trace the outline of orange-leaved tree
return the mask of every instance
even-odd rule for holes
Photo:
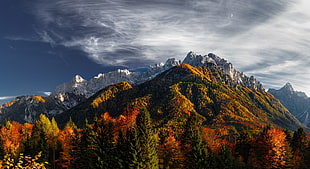
[[[276,129],[267,127],[255,141],[253,144],[253,148],[251,152],[251,155],[249,160],[253,167],[254,168],[274,169],[279,168],[287,168],[291,167],[291,159],[292,155],[291,150],[289,146],[289,144],[286,139],[286,135],[283,131],[282,129]]]

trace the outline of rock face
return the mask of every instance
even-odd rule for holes
[[[65,107],[70,108],[74,106],[88,98],[103,88],[110,85],[116,84],[122,82],[127,82],[131,84],[140,84],[155,77],[159,74],[175,66],[182,64],[188,64],[195,67],[200,66],[205,66],[216,65],[223,69],[224,72],[227,73],[232,80],[239,85],[247,87],[251,89],[263,91],[264,89],[261,83],[252,76],[248,78],[245,74],[238,71],[234,68],[232,64],[221,58],[211,53],[207,55],[202,56],[197,54],[193,52],[189,52],[183,61],[178,60],[174,58],[170,58],[164,63],[160,63],[150,67],[147,71],[142,73],[138,72],[131,72],[128,70],[119,70],[103,74],[99,74],[95,77],[87,81],[81,77],[77,75],[73,80],[67,83],[60,85],[56,89],[51,95],[53,97],[60,103],[63,103]]]
[[[272,94],[281,101],[281,102],[297,119],[303,124],[308,127],[310,127],[310,98],[303,92],[295,91],[290,83],[286,83],[282,88],[278,90],[274,89],[269,89],[268,92]]]
[[[158,126],[165,126],[174,131],[182,130],[188,115],[196,114],[204,126],[215,126],[218,128],[232,126],[239,128],[247,127],[254,130],[259,129],[264,125],[269,124],[288,129],[295,130],[302,125],[273,95],[264,91],[252,90],[247,87],[236,87],[236,83],[225,73],[221,67],[214,64],[206,66],[194,67],[187,64],[184,64],[174,67],[158,75],[153,79],[137,85],[131,85],[125,82],[109,86],[101,90],[88,99],[84,102],[56,116],[55,119],[62,128],[68,120],[72,119],[78,126],[82,127],[85,123],[84,118],[90,119],[90,120],[106,111],[105,115],[116,118],[120,118],[124,121],[130,121],[136,112],[146,105],[153,119]]]
[[[20,96],[9,102],[3,105],[0,105],[0,123],[2,123],[6,120],[10,120],[17,121],[21,123],[29,122],[32,123],[38,118],[41,113],[48,115],[50,117],[54,116],[63,112],[63,111],[67,109],[61,104],[57,103],[54,99],[50,97],[32,96]]]
[[[155,64],[154,66],[150,66],[145,72],[132,72],[126,69],[105,73],[101,73],[89,80],[84,80],[81,76],[77,75],[69,82],[59,85],[51,95],[43,98],[49,102],[39,104],[44,106],[40,108],[44,109],[40,112],[50,116],[61,113],[65,110],[69,109],[85,101],[97,92],[105,87],[122,82],[127,82],[131,84],[137,85],[152,79],[161,73],[175,66],[182,64],[188,64],[195,67],[203,66],[210,67],[215,66],[220,68],[224,72],[226,73],[225,80],[232,80],[235,84],[250,88],[250,89],[264,91],[263,86],[252,76],[248,77],[243,73],[241,73],[234,68],[232,64],[221,58],[211,53],[203,56],[190,51],[182,62],[174,58],[170,58],[164,63]],[[20,104],[14,104],[15,108],[18,105],[23,105],[17,109],[10,106],[1,106],[0,109],[1,114],[0,119],[6,118],[6,114],[22,114],[25,116],[24,121],[33,121],[39,112],[33,110],[35,109],[23,109],[35,103],[26,98],[33,96],[26,96],[24,99],[18,98],[17,99],[20,103],[22,99],[25,105]],[[54,108],[44,105],[48,103],[50,105],[54,105]],[[11,120],[15,120],[14,116]]]
[[[233,66],[232,64],[228,62],[224,59],[211,53],[207,55],[203,56],[202,55],[198,55],[190,51],[182,63],[183,64],[188,64],[192,66],[206,66],[209,64],[214,64],[222,68],[225,73],[227,73],[234,82],[242,86],[248,87],[251,89],[263,91],[264,89],[261,83],[254,78],[253,76],[249,77],[248,77],[242,72],[237,71]]]

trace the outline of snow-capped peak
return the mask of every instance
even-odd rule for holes
[[[81,83],[85,81],[85,79],[84,79],[79,75],[75,75],[75,76],[72,80],[72,82]]]
[[[70,107],[74,106],[79,102],[77,99],[82,99],[79,97],[83,97],[82,100],[87,98],[91,96],[98,91],[107,86],[125,81],[131,84],[139,84],[144,82],[153,78],[159,74],[175,66],[182,64],[188,64],[192,66],[206,66],[209,64],[213,64],[218,66],[222,68],[231,78],[235,82],[240,85],[246,86],[252,89],[264,90],[261,84],[253,77],[248,77],[233,68],[233,65],[225,60],[211,53],[207,55],[199,55],[193,52],[189,52],[183,61],[183,62],[174,58],[170,58],[164,63],[155,64],[154,66],[150,66],[146,72],[132,72],[126,69],[119,69],[115,71],[106,73],[101,73],[96,76],[88,81],[84,79],[80,76],[76,75],[71,82],[60,85],[56,89],[51,96],[53,96],[57,99],[64,103],[66,107]]]

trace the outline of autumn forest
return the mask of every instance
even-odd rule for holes
[[[136,118],[124,121],[120,118],[116,119],[111,117],[106,113],[95,119],[93,124],[88,124],[87,119],[85,122],[85,127],[80,129],[70,120],[61,131],[58,126],[54,118],[50,120],[44,115],[40,115],[40,118],[33,124],[26,123],[22,124],[15,122],[7,121],[5,125],[1,127],[0,164],[1,168],[89,168],[142,168],[147,169],[154,168],[188,168],[205,169],[209,168],[220,169],[249,168],[262,168],[266,169],[279,168],[310,168],[310,138],[306,133],[304,129],[300,128],[293,132],[269,126],[264,127],[259,133],[254,134],[245,128],[234,135],[229,139],[216,137],[216,133],[222,130],[217,128],[214,135],[209,135],[208,128],[200,127],[199,123],[198,116],[194,115],[189,116],[181,134],[172,130],[160,129],[154,128],[148,111],[145,107],[136,112]]]

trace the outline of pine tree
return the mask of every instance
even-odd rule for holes
[[[120,132],[120,133],[117,144],[117,149],[118,157],[120,161],[120,168],[131,169],[139,169],[139,168],[142,164],[141,165],[141,160],[138,159],[138,152],[140,147],[138,139],[136,127],[135,129],[134,127],[132,128],[127,129],[126,133]]]
[[[227,169],[240,169],[244,167],[241,163],[239,159],[235,158],[232,154],[231,150],[228,146],[223,144],[220,149],[217,159],[218,159],[217,165],[218,167],[216,168]]]
[[[304,163],[305,159],[306,144],[307,144],[306,132],[305,132],[304,128],[298,128],[294,133],[291,141],[291,145],[293,152],[294,156],[294,160],[295,166],[299,166],[299,168],[306,168],[306,164]]]
[[[300,150],[302,153],[305,149],[306,145],[306,133],[304,129],[305,128],[298,128],[298,130],[294,132],[291,144],[292,148],[294,152],[298,150]]]
[[[153,130],[151,122],[150,115],[146,107],[142,107],[140,110],[139,114],[137,115],[135,127],[136,129],[139,148],[138,153],[139,168],[144,169],[157,169],[158,167],[158,159],[156,145],[156,139]]]
[[[102,119],[97,120],[94,125],[94,130],[96,134],[96,136],[94,140],[95,151],[93,152],[96,154],[95,167],[100,169],[105,168],[109,169],[110,168],[116,168],[117,164],[117,158],[116,158],[114,140],[113,122],[103,119],[105,118],[100,118]]]
[[[95,165],[94,159],[95,161],[96,156],[94,153],[95,150],[94,145],[95,133],[93,129],[90,124],[89,125],[87,119],[85,122],[85,126],[80,139],[76,147],[76,155],[72,163],[72,168],[91,168],[89,169],[95,168],[94,163]]]
[[[202,169],[213,168],[214,166],[214,156],[208,154],[207,148],[202,138],[201,132],[199,127],[199,123],[198,116],[193,113],[192,113],[187,122],[185,126],[185,131],[183,137],[183,143],[186,150],[184,151],[187,151],[186,154],[188,162],[188,167],[198,169]]]
[[[252,142],[252,138],[251,135],[247,129],[242,129],[244,130],[241,130],[237,139],[236,148],[236,155],[240,157],[241,157],[242,161],[246,164],[248,164],[249,154],[250,156],[250,151],[252,147],[251,140]]]
[[[5,154],[3,143],[2,139],[1,141],[0,139],[0,160],[2,160],[4,158]]]

